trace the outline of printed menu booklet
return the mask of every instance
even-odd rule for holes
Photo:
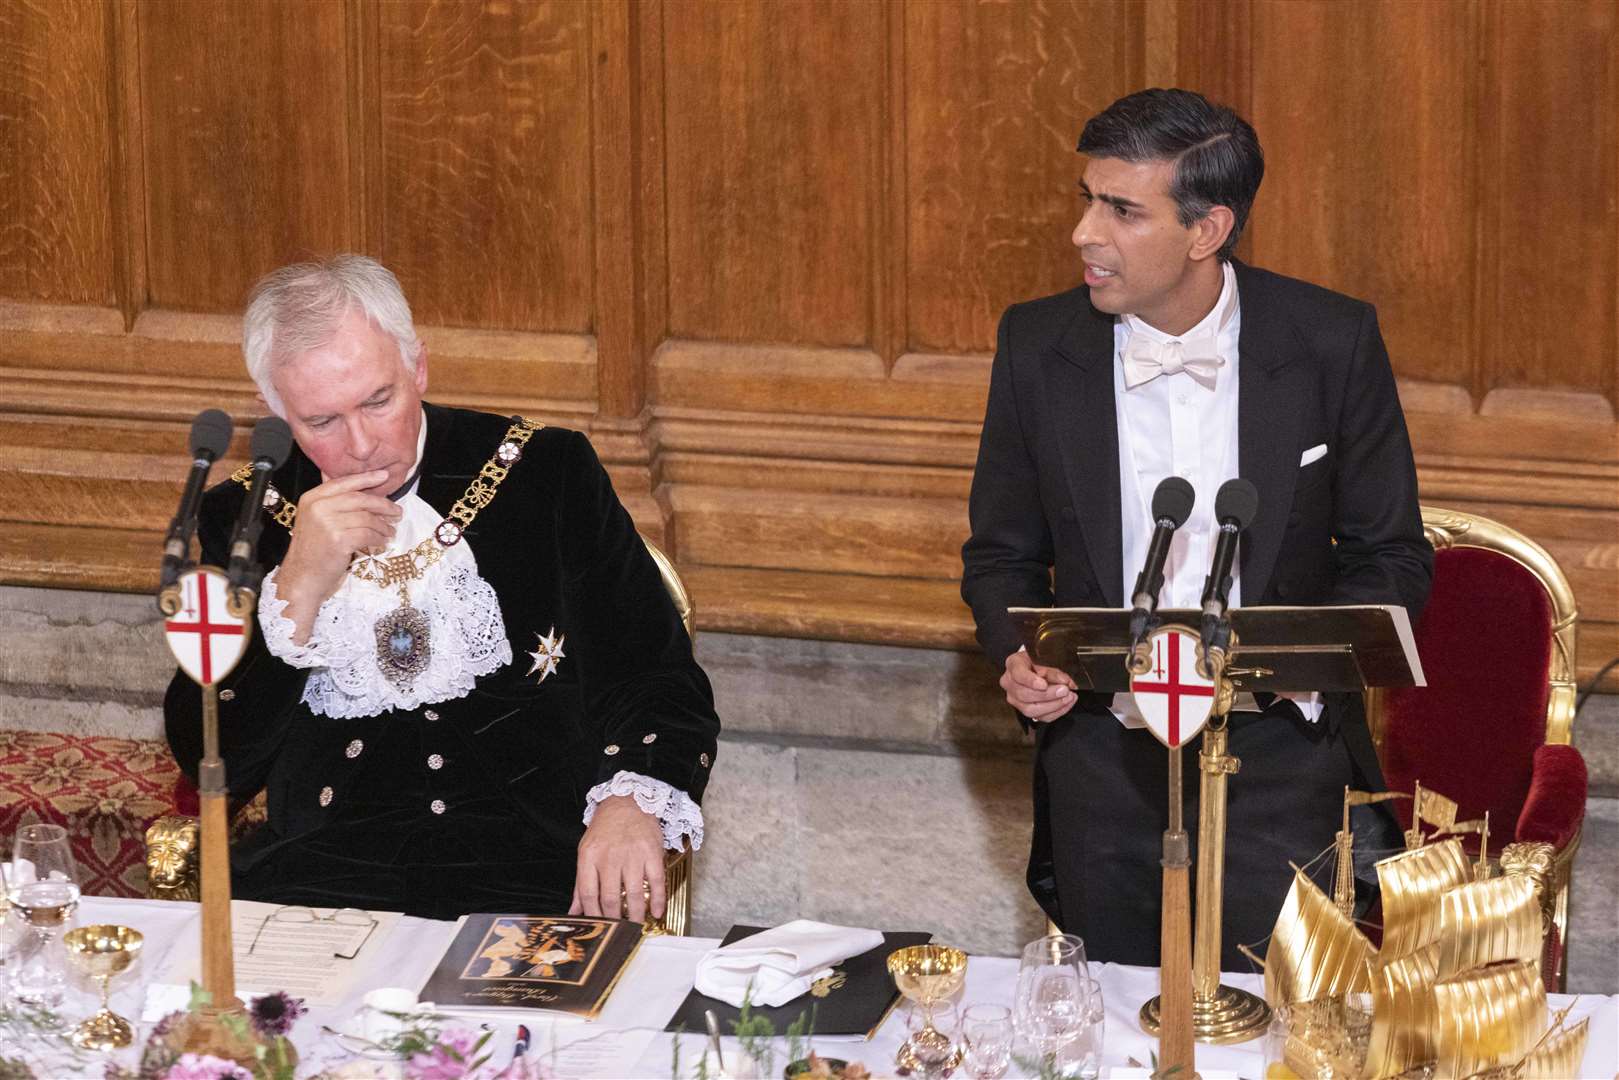
[[[452,1008],[525,1008],[564,1012],[592,1020],[598,1014],[642,940],[642,926],[635,921],[583,917],[476,914],[462,917],[451,945],[418,994],[422,1000]]]
[[[886,967],[888,955],[899,948],[929,943],[932,935],[926,932],[884,932],[882,945],[835,965],[832,974],[814,984],[809,993],[776,1007],[752,1006],[750,1015],[768,1017],[779,1035],[803,1015],[813,1012],[813,1035],[862,1035],[870,1039],[901,997]],[[740,1009],[692,989],[666,1027],[667,1031],[705,1032],[705,1010],[714,1010],[722,1033],[731,1033],[731,1022],[739,1019]],[[763,927],[733,926],[721,943],[726,946],[762,931]]]

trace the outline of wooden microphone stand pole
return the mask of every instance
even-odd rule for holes
[[[235,995],[226,770],[219,751],[218,686],[212,682],[202,685],[204,753],[198,767],[200,821],[201,973],[207,1003],[189,1014],[179,1036],[181,1050],[244,1062],[254,1061],[259,1040],[248,1021],[245,1004]],[[241,605],[251,612],[255,596],[244,589],[246,596],[232,595],[230,607],[234,616]]]
[[[1191,918],[1189,902],[1189,842],[1183,820],[1183,749],[1177,745],[1169,750],[1169,825],[1163,835],[1163,860],[1160,977],[1157,1017],[1159,1041],[1158,1071],[1164,1073],[1179,1069],[1174,1075],[1190,1079],[1194,1074],[1194,1046],[1192,1016],[1193,978],[1191,952]]]

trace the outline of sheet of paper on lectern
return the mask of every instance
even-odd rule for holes
[[[312,1005],[335,1006],[345,999],[352,987],[354,975],[372,956],[401,916],[393,912],[367,912],[377,924],[338,922],[327,918],[335,909],[308,908],[321,918],[300,921],[271,915],[288,910],[286,906],[242,900],[232,900],[232,932],[235,981],[240,997],[281,990]],[[175,950],[159,981],[183,986],[201,981],[200,950]]]

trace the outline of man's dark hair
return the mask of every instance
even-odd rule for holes
[[[1264,174],[1263,154],[1254,128],[1228,107],[1214,104],[1201,95],[1187,90],[1152,88],[1120,98],[1086,123],[1076,150],[1091,157],[1114,158],[1134,163],[1167,160],[1175,165],[1169,193],[1176,203],[1178,221],[1187,228],[1217,206],[1227,206],[1234,214],[1234,227],[1216,255],[1223,261],[1231,259]]]

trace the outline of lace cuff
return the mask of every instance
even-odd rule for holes
[[[700,849],[703,839],[703,820],[701,810],[687,793],[659,780],[628,771],[620,771],[609,781],[594,786],[587,794],[583,823],[589,825],[600,802],[611,796],[633,795],[639,808],[658,819],[663,830],[665,848],[680,850],[683,837],[689,837],[693,851]]]
[[[321,634],[322,624],[321,616],[331,602],[330,597],[317,614],[310,635],[304,644],[299,645],[292,639],[297,627],[284,613],[289,602],[278,596],[277,583],[278,566],[266,575],[261,584],[257,615],[266,648],[270,653],[290,666],[297,668],[317,668],[330,667],[337,658],[331,655]]]

